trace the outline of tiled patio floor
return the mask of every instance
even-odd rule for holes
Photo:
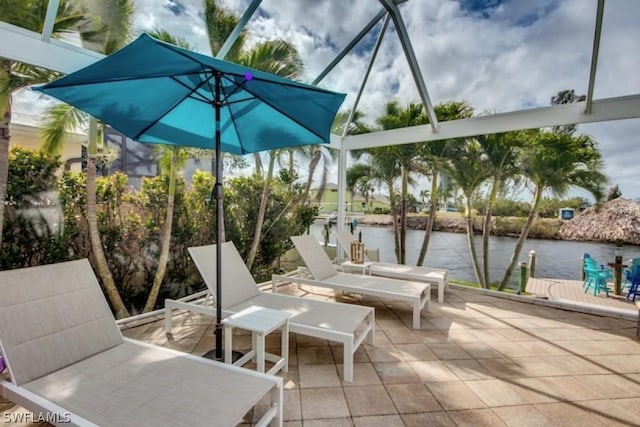
[[[580,426],[640,425],[640,344],[637,339],[635,322],[561,310],[484,295],[476,291],[452,289],[446,296],[444,304],[438,304],[434,292],[430,312],[424,315],[421,330],[411,330],[411,311],[408,305],[368,298],[363,301],[356,297],[336,297],[354,303],[364,303],[376,307],[376,346],[364,345],[356,354],[355,381],[351,384],[341,381],[341,348],[324,341],[291,334],[289,371],[285,376],[285,419],[288,426],[435,426],[439,425]],[[198,354],[210,350],[213,343],[211,318],[194,314],[176,313],[172,338],[165,335],[160,321],[124,330],[126,336]],[[233,338],[238,349],[246,349],[251,339],[247,334]],[[278,334],[268,338],[268,348],[279,348]],[[304,296],[331,299],[332,292],[318,289],[321,294]]]

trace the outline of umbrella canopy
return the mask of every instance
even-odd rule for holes
[[[165,43],[144,34],[133,42],[115,53],[89,66],[36,89],[57,98],[94,116],[136,141],[216,149],[216,187],[213,193],[216,200],[216,319],[216,341],[215,358],[222,359],[221,242],[222,204],[221,151],[236,154],[242,154],[279,148],[329,142],[331,125],[345,95],[332,92],[206,56]]]
[[[206,56],[165,43],[144,34],[133,42],[115,53],[89,66],[36,89],[74,106],[96,117],[136,141],[214,149],[216,131],[213,110],[216,103],[220,103],[220,126],[221,150],[228,153],[242,154],[277,148],[328,142],[333,119],[344,98],[344,94],[339,94]],[[216,98],[215,77],[220,77],[220,96]]]

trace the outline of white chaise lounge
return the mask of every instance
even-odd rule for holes
[[[443,269],[418,266],[412,266],[399,264],[380,262],[372,262],[367,259],[368,265],[367,269],[371,275],[406,280],[426,282],[438,286],[438,302],[443,304],[445,291],[448,286],[448,269]],[[350,257],[350,246],[354,236],[347,230],[336,233],[336,238],[340,246],[342,247],[346,257]],[[358,271],[351,268],[345,267],[345,272],[349,272]]]
[[[259,422],[262,427],[270,422],[282,426],[283,383],[281,378],[250,371],[165,348],[123,338],[114,320],[91,267],[87,259],[69,262],[0,272],[0,346],[11,380],[0,379],[0,391],[4,397],[34,413],[34,419],[47,421],[57,425],[102,426],[157,426],[162,425],[185,426],[234,426],[241,422],[245,414],[270,393],[271,403]]]
[[[341,343],[344,348],[344,381],[353,382],[353,355],[362,342],[366,339],[368,344],[375,345],[375,323],[374,312],[372,308],[262,292],[258,288],[254,279],[232,242],[222,243],[222,259],[224,268],[222,272],[222,303],[223,315],[233,314],[248,307],[255,306],[280,310],[290,313],[289,324],[290,332]],[[188,249],[193,260],[211,294],[215,296],[216,260],[216,245],[207,245]],[[215,309],[204,304],[165,300],[165,331],[170,332],[172,327],[171,316],[171,309],[184,309],[215,317]]]
[[[313,279],[298,277],[294,278],[277,275],[272,276],[272,285],[275,293],[279,282],[294,281],[300,284],[308,284],[316,286],[329,288],[341,291],[410,302],[413,309],[413,329],[420,329],[421,319],[420,315],[423,308],[429,308],[430,290],[430,284],[422,282],[416,282],[378,277],[367,275],[338,272],[326,253],[314,236],[308,235],[290,237],[310,272]]]

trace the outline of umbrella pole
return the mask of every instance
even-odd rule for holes
[[[214,195],[216,202],[216,270],[216,310],[215,341],[216,360],[222,360],[222,303],[221,299],[222,271],[222,232],[223,210],[222,201],[223,197],[222,180],[221,143],[221,131],[220,127],[221,115],[221,103],[220,96],[221,88],[220,73],[215,73],[215,97],[214,101],[215,115],[215,145],[216,167],[216,180],[214,190]]]
[[[222,294],[221,290],[222,282],[222,232],[223,210],[222,162],[221,159],[221,109],[222,105],[221,98],[221,74],[215,73],[215,97],[214,101],[215,119],[215,182],[212,194],[216,204],[215,208],[216,212],[215,235],[216,243],[216,279],[216,321],[214,334],[215,336],[215,349],[206,353],[203,357],[220,361],[224,361],[222,340],[223,336],[222,313]],[[233,351],[232,354],[232,363],[234,363],[242,357],[242,353]]]

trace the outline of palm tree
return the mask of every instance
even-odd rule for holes
[[[291,79],[298,79],[302,77],[303,63],[296,49],[290,44],[282,40],[274,40],[259,43],[251,48],[247,48],[247,31],[243,30],[224,59],[250,67]],[[218,53],[224,43],[239,21],[238,17],[220,5],[218,0],[205,0],[205,22],[208,32],[211,50],[214,55]],[[282,152],[270,153],[270,162],[264,182],[263,190],[253,240],[246,261],[247,266],[251,269],[259,247],[269,191],[273,176],[273,166],[271,165]],[[258,153],[254,155],[257,172],[262,173],[262,162]]]
[[[502,184],[518,175],[519,171],[519,158],[520,148],[525,138],[525,134],[521,132],[509,132],[507,133],[501,133],[477,136],[476,138],[485,153],[486,163],[490,170],[490,188],[485,211],[482,229],[483,233],[482,247],[483,253],[483,271],[481,284],[486,288],[490,287],[490,264],[489,239],[491,232],[491,221],[493,213],[493,208]]]
[[[169,179],[169,184],[167,196],[167,204],[165,220],[162,228],[161,247],[160,255],[154,279],[144,307],[143,312],[147,312],[152,311],[155,307],[161,286],[165,275],[166,269],[169,259],[169,255],[172,232],[176,186],[177,170],[183,168],[188,158],[188,150],[175,146],[170,146],[162,145],[161,148],[160,166],[162,173],[168,175]]]
[[[144,307],[143,312],[147,312],[152,311],[155,307],[161,286],[166,272],[166,268],[169,260],[169,255],[172,234],[177,171],[183,168],[188,158],[188,150],[175,146],[160,145],[161,152],[160,165],[162,172],[168,175],[169,179],[169,183],[166,214],[162,232],[160,257],[152,285]],[[150,35],[158,39],[181,47],[186,49],[190,49],[189,44],[184,40],[174,36],[163,30],[150,31]]]
[[[370,186],[371,174],[371,169],[370,165],[362,163],[356,163],[349,168],[346,172],[346,189],[351,192],[352,200],[354,199],[355,195],[360,194],[367,199]]]
[[[395,188],[395,181],[401,174],[398,163],[393,156],[384,155],[383,147],[379,149],[371,150],[369,162],[371,168],[370,179],[384,184],[388,187],[391,214],[392,218],[392,225],[394,232],[394,250],[396,255],[396,259],[400,260],[401,243],[399,230],[400,226],[397,213],[398,209],[397,192]]]
[[[370,151],[376,156],[385,156],[395,160],[401,181],[400,192],[401,201],[399,208],[398,230],[400,235],[395,239],[398,243],[397,261],[401,264],[406,264],[406,244],[407,216],[409,204],[409,186],[411,179],[411,173],[420,169],[416,163],[420,162],[419,154],[422,144],[402,144],[386,147],[376,148]],[[422,104],[411,103],[403,110],[396,101],[386,103],[385,114],[375,121],[385,130],[415,126],[428,123]]]
[[[465,221],[468,243],[472,264],[477,281],[484,286],[480,272],[474,238],[473,223],[473,217],[471,201],[482,184],[489,176],[489,168],[483,151],[481,146],[476,139],[463,139],[451,144],[450,150],[447,156],[449,158],[448,167],[448,174],[455,183],[461,190],[464,195],[466,208],[465,215]]]
[[[317,202],[321,201],[327,184],[329,167],[335,158],[337,152],[320,145],[303,146],[299,152],[305,158],[309,158],[309,166],[307,180],[305,186],[305,195],[308,198],[316,171],[319,165],[322,165],[322,172],[318,189],[315,195],[315,198]]]
[[[281,76],[290,79],[299,79],[302,75],[303,65],[300,57],[296,49],[288,43],[282,40],[275,40],[261,43],[254,47],[249,51],[240,55],[239,62],[249,67]],[[270,158],[266,176],[264,181],[263,190],[260,203],[253,240],[247,255],[246,263],[248,268],[251,269],[259,248],[269,194],[272,183],[275,159],[283,152],[279,150],[275,150],[275,152],[269,153]]]
[[[532,205],[526,221],[521,231],[509,264],[499,286],[500,290],[504,289],[508,284],[529,232],[538,213],[544,192],[548,190],[558,196],[564,195],[569,188],[574,187],[585,189],[593,195],[598,204],[603,200],[606,177],[601,171],[604,165],[597,143],[590,137],[586,135],[573,136],[568,134],[549,132],[533,132],[521,159],[523,174],[529,183],[533,186],[534,196]]]
[[[116,318],[128,317],[129,313],[123,302],[108,266],[108,262],[104,253],[97,222],[96,179],[96,159],[98,152],[98,128],[96,120],[84,113],[66,104],[60,104],[53,107],[45,113],[45,120],[43,130],[43,149],[53,154],[60,151],[63,141],[63,137],[66,132],[89,124],[89,132],[86,187],[87,193],[87,218],[91,245],[97,271],[108,298],[113,308]],[[132,3],[128,0],[111,0],[100,5],[102,12],[101,19],[86,32],[86,36],[81,32],[82,40],[93,47],[98,47],[102,53],[108,55],[126,44],[130,37],[130,33],[133,11]]]
[[[444,168],[443,165],[446,160],[446,153],[449,142],[448,140],[440,140],[422,143],[418,153],[424,165],[424,173],[430,176],[431,186],[430,195],[430,207],[423,240],[417,262],[418,267],[423,265],[426,257],[436,215],[438,201],[440,196],[439,176]],[[452,120],[467,118],[473,116],[473,108],[465,101],[452,101],[445,103],[437,104],[434,108],[438,120],[442,122]]]
[[[322,172],[319,185],[315,197],[317,202],[321,201],[328,181],[328,175],[329,167],[336,157],[338,153],[321,145],[312,145],[299,148],[297,152],[309,160],[308,174],[305,189],[305,194],[308,197],[318,166],[322,165]],[[346,111],[339,112],[334,119],[332,127],[332,133],[336,134],[343,135],[346,127],[346,135],[353,135],[367,133],[371,132],[371,127],[361,121],[364,115],[361,111],[356,110],[349,125],[346,123],[349,118],[350,113]]]
[[[10,138],[9,127],[12,117],[12,109],[11,102],[12,94],[23,88],[36,84],[45,83],[52,80],[57,74],[53,72],[4,58],[0,58],[0,248],[2,241],[2,234],[4,215],[4,201],[6,197],[6,191],[8,175],[9,151]],[[42,32],[47,11],[48,1],[44,0],[26,1],[0,0],[0,21],[15,25],[38,33]],[[79,30],[88,22],[88,16],[79,7],[77,3],[69,0],[61,0],[57,12],[53,28],[53,37],[57,38],[62,34]]]

